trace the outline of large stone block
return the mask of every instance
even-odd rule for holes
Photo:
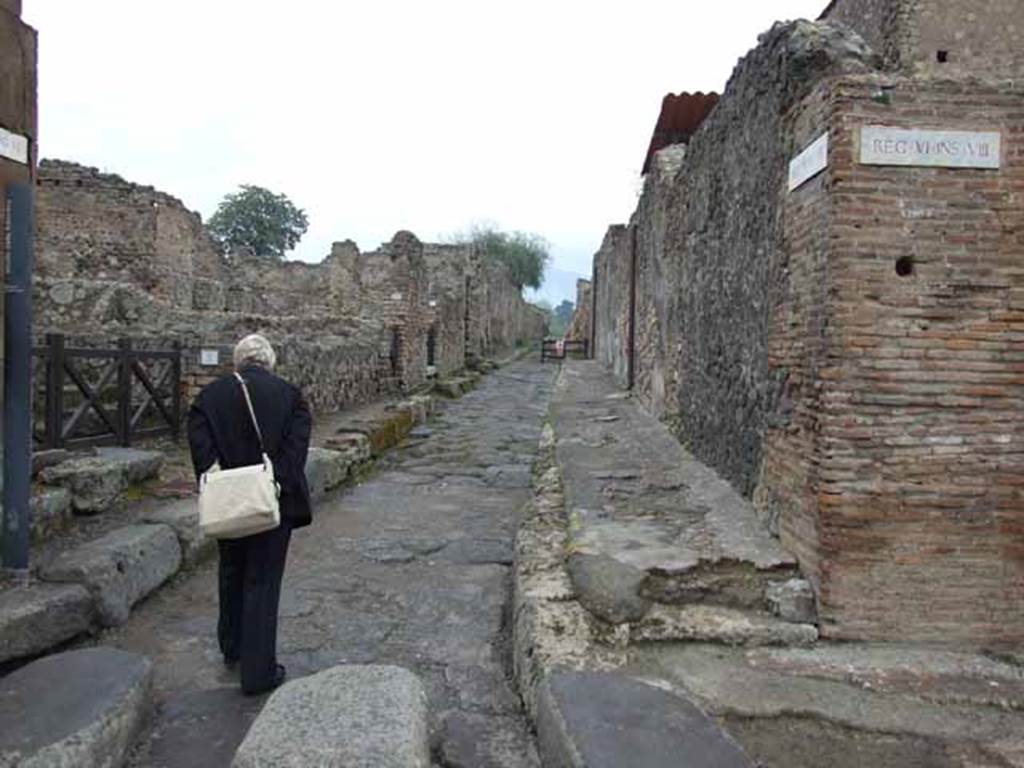
[[[0,662],[36,655],[91,629],[94,619],[93,599],[85,588],[76,584],[35,584],[0,591]]]
[[[426,768],[430,765],[426,693],[420,680],[411,671],[395,666],[370,665],[366,666],[339,666],[286,684],[272,695],[236,753],[232,768],[304,768],[308,766],[335,766],[347,768]]]
[[[646,576],[645,572],[625,564],[607,555],[578,554],[571,555],[568,562],[568,572],[575,588],[580,603],[592,613],[609,623],[616,624],[640,620],[648,610],[649,602],[640,595],[640,590]]]
[[[187,497],[173,502],[143,517],[142,522],[167,525],[173,529],[178,539],[184,563],[190,566],[217,552],[216,540],[203,535],[199,526],[198,502],[196,497]]]
[[[329,491],[339,486],[347,480],[353,462],[348,452],[316,447],[311,447],[308,454],[305,469],[306,476],[311,495],[315,499],[320,498]]]
[[[691,702],[625,676],[605,673],[554,673],[543,685],[538,706],[537,725],[540,756],[545,768],[707,768],[750,768],[754,765],[739,745],[710,718]]]
[[[72,500],[71,492],[67,488],[56,487],[52,488],[44,488],[33,493],[30,500],[30,526],[31,536],[34,541],[41,541],[63,528],[68,522],[71,516]]]
[[[114,768],[122,764],[152,705],[152,664],[143,656],[103,647],[72,651],[47,657],[28,665],[0,680],[0,768]]]
[[[169,525],[136,525],[115,530],[103,537],[62,554],[41,568],[40,575],[44,580],[56,582],[77,582],[85,586],[94,597],[100,622],[107,626],[116,626],[127,620],[132,606],[159,586],[179,569],[182,555],[177,536]]]
[[[72,494],[72,502],[75,510],[84,513],[94,513],[106,510],[128,486],[146,481],[158,474],[164,458],[162,453],[126,448],[99,448],[95,455],[74,459],[43,469],[39,475],[45,484],[66,487]]]

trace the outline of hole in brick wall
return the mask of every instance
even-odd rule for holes
[[[897,259],[895,263],[895,269],[897,276],[904,277],[912,275],[914,271],[914,258],[909,256],[905,256]]]
[[[936,58],[939,63],[948,63],[948,50],[938,50],[936,53]]]

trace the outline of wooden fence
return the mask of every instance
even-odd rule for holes
[[[177,343],[169,350],[134,349],[130,339],[121,339],[115,349],[67,347],[63,334],[47,334],[45,346],[32,349],[43,379],[42,403],[42,409],[35,412],[34,439],[39,448],[53,448],[105,444],[130,445],[134,439],[164,435],[179,436],[181,421],[181,348]]]

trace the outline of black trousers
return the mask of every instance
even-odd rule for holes
[[[279,528],[239,539],[219,540],[219,608],[218,637],[220,648],[226,660],[240,660],[241,688],[247,692],[259,691],[271,685],[276,671],[276,639],[280,590],[291,533],[291,526],[283,520]]]

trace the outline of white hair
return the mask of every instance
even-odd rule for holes
[[[250,334],[237,343],[234,349],[233,358],[235,368],[239,369],[247,365],[257,365],[269,371],[273,370],[276,364],[276,355],[272,346],[266,338],[259,334]]]

